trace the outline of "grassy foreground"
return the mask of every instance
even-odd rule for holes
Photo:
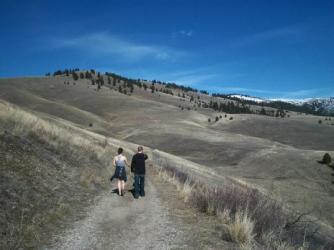
[[[80,217],[77,211],[84,206],[92,202],[95,195],[107,186],[112,169],[110,165],[111,158],[115,151],[114,147],[108,144],[106,138],[80,129],[65,121],[55,119],[26,111],[5,102],[0,102],[0,188],[1,202],[0,226],[1,230],[0,239],[0,249],[37,248],[43,245],[49,240],[50,235],[68,226],[75,217]]]

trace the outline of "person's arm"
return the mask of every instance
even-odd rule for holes
[[[144,155],[144,160],[147,160],[148,158],[148,157],[145,153]]]
[[[129,167],[130,166],[128,162],[126,156],[124,160],[124,161],[127,167],[128,166]]]
[[[116,157],[114,157],[113,160],[112,164],[113,162],[113,166],[116,166]]]
[[[131,166],[131,172],[134,172],[135,168],[135,154],[132,159]]]

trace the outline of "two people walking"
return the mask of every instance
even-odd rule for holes
[[[143,147],[139,145],[138,151],[133,157],[131,163],[131,170],[134,174],[134,198],[137,199],[141,196],[144,197],[145,195],[145,178],[146,170],[145,161],[149,158],[143,151]],[[113,161],[113,165],[116,167],[115,172],[111,179],[116,178],[118,179],[118,189],[119,195],[123,196],[124,194],[125,183],[127,180],[127,176],[125,167],[129,165],[127,158],[122,154],[124,149],[120,148],[118,150],[118,155],[114,157]]]

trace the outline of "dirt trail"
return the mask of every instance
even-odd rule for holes
[[[168,183],[161,181],[156,175],[149,175],[146,179],[146,197],[135,200],[130,192],[127,192],[123,198],[110,190],[97,198],[98,202],[89,209],[85,218],[73,224],[73,226],[52,240],[51,247],[46,249],[141,249],[238,249],[232,244],[222,241],[220,231],[218,230],[217,222],[214,217],[198,215],[190,208],[185,205],[173,186]],[[130,180],[127,184],[129,188],[132,183]]]
[[[184,234],[178,230],[170,219],[166,208],[164,208],[158,196],[157,191],[150,180],[148,179],[146,185],[147,196],[146,197],[135,200],[130,192],[126,193],[124,198],[110,192],[103,194],[96,205],[92,207],[90,211],[85,219],[74,224],[72,229],[64,233],[63,237],[59,237],[55,241],[53,249],[177,249],[188,248],[184,243]]]

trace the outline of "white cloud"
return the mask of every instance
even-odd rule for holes
[[[173,32],[171,35],[173,39],[182,38],[189,38],[193,36],[193,30],[178,30],[180,31]]]
[[[162,73],[158,75],[158,78],[167,82],[172,82],[178,84],[184,85],[191,86],[195,85],[199,83],[203,83],[203,81],[206,81],[215,77],[219,75],[216,74],[211,72],[206,68],[195,68],[190,70],[178,71],[170,72],[166,73]],[[146,78],[152,79],[156,79],[157,78],[156,74],[152,74]]]
[[[295,38],[299,36],[304,33],[305,29],[304,27],[294,26],[289,26],[285,27],[269,30],[249,35],[235,40],[231,43],[232,47],[241,47],[250,45],[271,40],[274,39],[281,39],[288,38],[290,39]]]
[[[187,75],[181,76],[177,78],[171,78],[170,82],[172,82],[183,85],[192,85],[196,84],[201,83],[204,81],[208,81],[208,80],[213,78],[217,76],[217,74],[189,74],[191,75]]]
[[[191,30],[180,30],[179,33],[180,34],[184,36],[191,37],[193,35],[193,31]]]
[[[180,51],[172,48],[160,46],[143,44],[135,43],[124,39],[118,36],[117,36],[104,32],[100,33],[95,33],[82,36],[74,38],[68,38],[52,39],[48,42],[51,49],[56,49],[71,48],[81,50],[93,56],[118,56],[118,60],[136,61],[144,59],[169,60],[173,60],[181,56],[185,55],[185,52]]]

